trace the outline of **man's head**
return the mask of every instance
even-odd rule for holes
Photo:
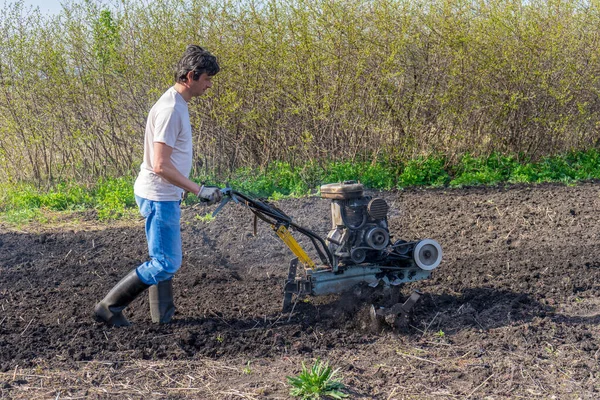
[[[186,87],[191,97],[199,96],[203,94],[205,90],[212,86],[211,78],[218,73],[220,69],[216,57],[201,47],[196,45],[189,45],[177,65],[175,73],[175,79],[178,84]]]

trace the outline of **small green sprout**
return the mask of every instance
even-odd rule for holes
[[[544,348],[547,353],[554,356],[558,355],[558,351],[552,344],[548,343],[545,343],[548,345]]]
[[[195,219],[201,222],[203,222],[207,224],[213,221],[216,218],[210,213],[208,213],[202,216],[198,215],[195,215]]]
[[[243,368],[242,372],[247,375],[248,375],[252,374],[252,370],[250,364],[251,366],[251,360],[247,361],[246,367]]]
[[[271,200],[276,201],[281,200],[286,198],[287,196],[277,191],[275,191],[271,194],[270,198]]]

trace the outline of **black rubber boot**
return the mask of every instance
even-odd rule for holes
[[[174,314],[176,309],[173,302],[172,280],[160,281],[157,285],[154,285],[149,288],[149,296],[150,310],[152,321],[155,323],[165,324],[170,322]]]
[[[96,304],[94,312],[96,319],[112,326],[130,326],[129,322],[121,312],[138,296],[150,286],[140,280],[135,269],[128,274],[110,290],[103,300]]]

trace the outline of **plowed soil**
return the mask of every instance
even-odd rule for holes
[[[389,326],[373,331],[366,316],[371,302],[385,303],[388,294],[360,286],[345,294],[310,298],[297,302],[292,313],[281,314],[282,287],[292,255],[266,224],[259,224],[258,236],[252,236],[251,212],[239,205],[227,205],[213,222],[198,218],[213,209],[193,206],[183,209],[182,225],[184,262],[173,281],[178,314],[170,325],[154,325],[149,318],[147,294],[140,296],[125,312],[134,325],[126,328],[109,328],[93,320],[92,308],[122,276],[147,259],[143,220],[96,226],[92,215],[81,215],[62,226],[0,227],[0,398],[290,398],[285,376],[298,374],[303,361],[310,366],[318,357],[337,368],[351,398],[377,399],[426,398],[600,398],[600,183],[590,182],[574,186],[552,185],[369,192],[384,199],[390,204],[389,225],[395,239],[435,238],[444,248],[444,260],[429,280],[405,284],[400,291],[405,299],[415,288],[423,292],[409,327],[400,331]],[[314,197],[279,201],[275,204],[294,218],[295,222],[325,236],[330,226],[329,201]]]

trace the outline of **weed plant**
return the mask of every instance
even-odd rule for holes
[[[317,400],[323,398],[341,399],[349,396],[341,391],[346,387],[335,377],[340,369],[335,369],[317,359],[309,370],[303,361],[302,366],[302,372],[296,377],[287,376],[288,383],[292,386],[290,393],[293,396],[299,397],[304,400]]]

